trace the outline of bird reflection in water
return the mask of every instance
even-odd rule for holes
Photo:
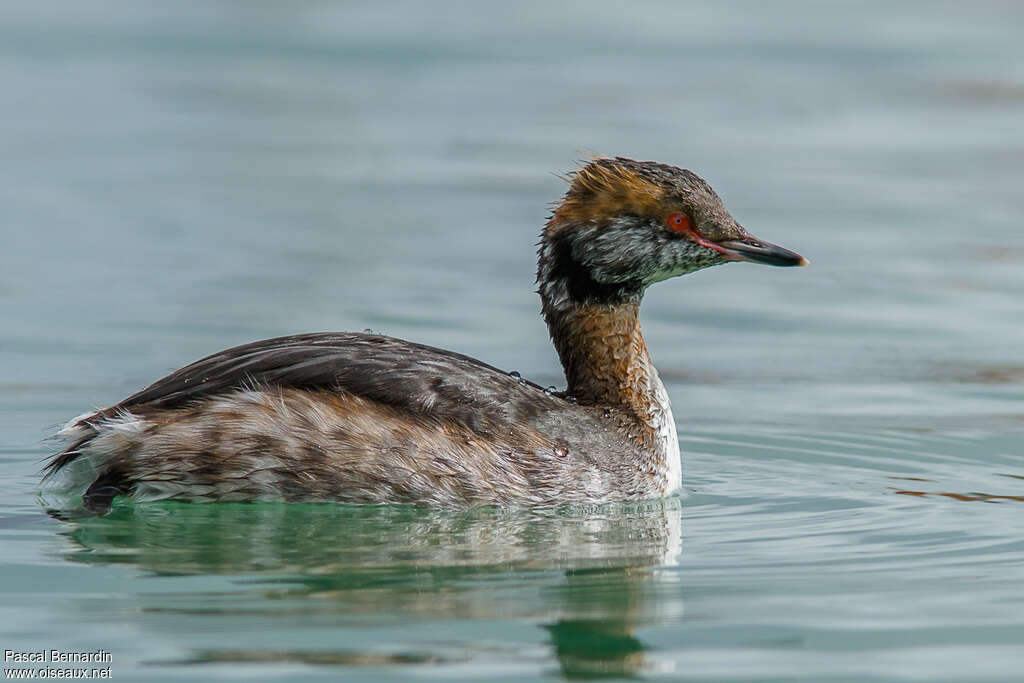
[[[564,677],[631,676],[656,668],[655,657],[635,634],[638,628],[681,615],[682,601],[674,570],[681,551],[681,505],[678,498],[646,503],[570,509],[503,510],[494,508],[447,510],[407,506],[362,506],[272,503],[203,505],[169,503],[118,505],[107,517],[68,521],[64,535],[72,542],[65,555],[71,561],[103,565],[128,565],[161,576],[242,575],[226,589],[217,581],[218,594],[160,592],[158,585],[137,598],[148,621],[192,615],[215,618],[245,615],[247,622],[266,618],[270,630],[286,618],[334,616],[342,630],[354,620],[365,631],[367,618],[429,621],[532,622],[546,629],[550,653],[532,664],[546,669],[555,664]],[[517,664],[536,659],[536,644],[493,646],[499,634],[485,634],[485,643],[450,642],[394,644],[389,651],[336,648],[337,628],[322,631],[327,641],[302,648],[250,649],[237,644],[189,649],[166,665],[256,662],[293,662],[318,666],[473,666],[475,652]]]

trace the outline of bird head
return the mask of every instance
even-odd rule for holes
[[[639,299],[649,284],[722,263],[744,261],[777,266],[801,266],[809,263],[801,255],[751,236],[731,215],[713,189],[701,178],[690,171],[655,162],[640,162],[620,157],[594,160],[568,176],[570,187],[546,225],[540,242],[538,279],[543,294],[546,285],[560,284],[563,291],[557,294],[583,303],[610,303]]]

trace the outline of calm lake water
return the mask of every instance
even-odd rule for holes
[[[8,0],[0,10],[0,213],[4,245],[0,284],[0,649],[109,650],[115,680],[531,679],[592,676],[758,681],[1022,680],[1024,669],[1024,10],[1018,3],[592,3],[75,2]],[[587,151],[671,162],[706,176],[752,233],[806,254],[812,268],[782,270],[734,264],[660,284],[650,291],[643,314],[647,340],[673,400],[684,456],[685,495],[679,500],[597,509],[442,512],[428,509],[329,505],[119,505],[109,516],[63,523],[46,515],[34,489],[48,434],[72,415],[116,401],[177,366],[227,346],[286,332],[368,329],[465,352],[544,384],[563,384],[533,293],[534,243],[566,170]]]

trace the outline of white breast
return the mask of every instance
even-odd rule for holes
[[[654,410],[652,416],[652,422],[657,434],[657,446],[665,461],[667,483],[664,495],[672,495],[678,493],[682,486],[682,474],[681,457],[675,423],[667,393],[659,377],[654,373],[652,379],[652,396],[654,400]]]

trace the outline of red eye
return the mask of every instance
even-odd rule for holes
[[[694,227],[692,219],[686,213],[672,213],[666,219],[666,227],[670,230],[677,232],[691,233]]]

